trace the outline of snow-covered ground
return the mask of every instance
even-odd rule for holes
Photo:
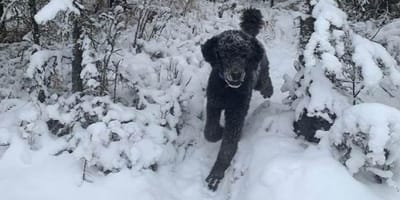
[[[0,146],[0,199],[5,200],[65,200],[75,199],[116,200],[134,199],[147,200],[257,200],[261,199],[278,200],[374,200],[382,199],[389,200],[400,199],[400,193],[385,185],[374,184],[366,180],[354,178],[331,154],[329,150],[323,145],[310,144],[295,136],[291,127],[294,117],[294,112],[280,102],[286,96],[280,92],[284,74],[294,75],[293,63],[296,58],[297,26],[294,22],[298,13],[289,10],[264,8],[263,13],[266,19],[272,22],[271,27],[265,28],[259,37],[265,45],[270,62],[270,70],[275,92],[271,100],[264,100],[257,92],[253,97],[250,110],[236,156],[217,192],[209,191],[204,180],[213,164],[219,148],[219,143],[208,143],[202,137],[201,123],[194,129],[182,129],[198,136],[197,141],[188,150],[184,157],[171,164],[159,166],[158,171],[145,170],[139,171],[126,169],[104,176],[88,169],[86,181],[82,181],[82,167],[71,154],[63,154],[53,157],[58,141],[44,136],[43,141],[46,145],[33,152],[18,135],[17,130],[10,128],[16,126],[15,118],[28,118],[33,116],[23,116],[27,109],[33,109],[35,105],[21,103],[19,111],[0,114],[0,136],[5,135],[10,138],[0,138],[0,141],[13,141],[8,149]],[[193,52],[199,52],[199,46],[193,46]],[[208,77],[196,77],[205,83]],[[208,38],[209,34],[200,37]],[[229,23],[236,24],[237,20]],[[218,32],[223,30],[213,30]]]

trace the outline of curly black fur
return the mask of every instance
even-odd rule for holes
[[[262,27],[264,22],[263,23],[262,17],[263,19],[261,12],[258,10],[253,8],[249,8],[244,11],[241,17],[241,21],[240,26],[243,31],[253,36],[256,36],[259,32]]]
[[[218,185],[236,152],[238,143],[251,98],[253,89],[260,91],[264,98],[270,97],[274,91],[272,85],[269,75],[268,60],[263,47],[259,41],[254,37],[261,27],[259,26],[259,22],[262,18],[260,11],[255,9],[248,9],[243,14],[241,23],[244,30],[229,30],[215,36],[208,40],[201,47],[202,54],[206,61],[210,63],[212,70],[208,80],[207,95],[207,110],[206,123],[204,133],[207,140],[211,142],[215,142],[222,139],[221,147],[216,161],[207,179],[208,185],[211,190],[216,190]],[[225,111],[225,127],[221,127],[220,123],[221,111]],[[249,27],[252,23],[255,27]]]

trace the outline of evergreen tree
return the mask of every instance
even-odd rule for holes
[[[397,63],[389,53],[379,44],[369,40],[359,35],[352,30],[347,19],[347,15],[340,9],[335,1],[331,0],[320,0],[307,7],[313,7],[312,16],[315,20],[312,34],[305,47],[300,49],[300,53],[298,65],[298,72],[291,87],[291,93],[289,98],[293,107],[296,111],[296,119],[294,123],[294,127],[297,134],[305,136],[307,140],[314,141],[319,141],[314,136],[317,130],[328,130],[343,110],[354,104],[363,101],[359,97],[363,91],[367,92],[376,89],[382,81],[388,80],[391,84],[398,85],[400,80],[400,74],[397,68]],[[303,22],[301,28],[302,40],[308,38],[306,34],[310,28]],[[300,46],[306,42],[300,41]]]

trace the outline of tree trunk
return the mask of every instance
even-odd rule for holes
[[[79,92],[83,91],[83,87],[82,80],[80,76],[82,69],[82,59],[83,54],[82,47],[80,41],[80,37],[82,32],[82,28],[80,23],[80,19],[77,15],[74,20],[72,36],[74,41],[73,55],[72,68],[72,92]]]
[[[6,30],[4,21],[1,18],[3,16],[4,12],[4,3],[1,1],[3,0],[1,0],[0,4],[0,41],[1,43],[6,34]]]
[[[37,12],[36,4],[36,0],[29,0],[28,5],[29,3],[30,17],[32,25],[32,30],[33,40],[34,44],[39,45],[40,45],[40,36],[39,27],[34,18],[34,17]]]
[[[3,16],[4,10],[4,6],[2,0],[0,3],[0,21],[2,16]]]

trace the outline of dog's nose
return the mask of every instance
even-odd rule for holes
[[[234,71],[236,72],[232,72],[231,75],[232,79],[235,80],[240,80],[242,75],[240,71]]]

